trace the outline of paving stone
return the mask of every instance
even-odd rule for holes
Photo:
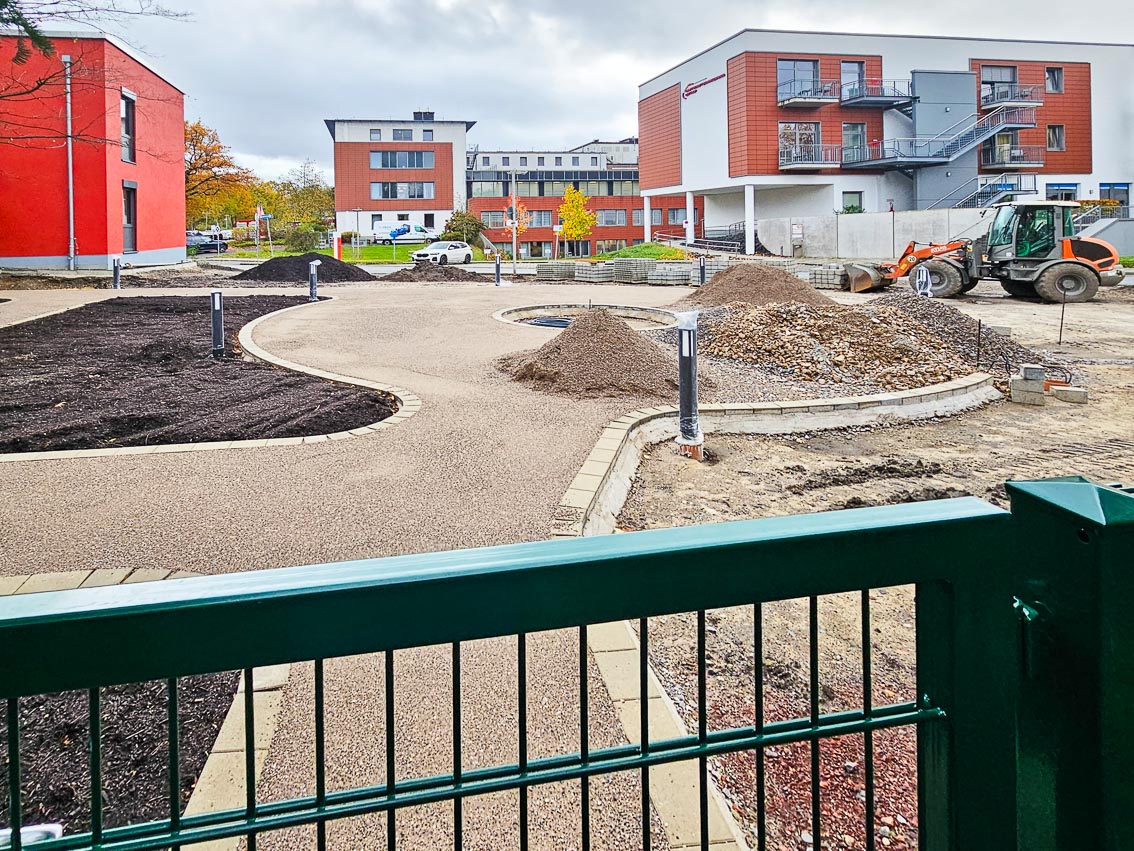
[[[101,587],[117,585],[124,581],[131,571],[125,568],[104,569],[95,569],[82,583],[80,587],[84,588]]]
[[[634,639],[625,621],[617,621],[607,623],[590,625],[587,632],[588,644],[593,653],[628,650],[637,650],[637,643]]]
[[[278,723],[279,714],[282,703],[282,693],[278,691],[257,691],[253,691],[254,714],[254,745],[257,751],[268,749]],[[245,747],[245,726],[244,696],[240,695],[234,701],[223,723],[213,747],[213,753],[243,751]]]
[[[157,581],[164,579],[170,575],[171,571],[163,568],[140,568],[133,571],[128,578],[125,579],[122,584],[129,584],[141,582]]]
[[[19,588],[28,578],[27,576],[14,576],[8,577],[4,576],[0,576],[0,596],[8,596],[16,593]]]
[[[58,571],[32,575],[21,585],[16,593],[21,594],[38,593],[76,589],[88,577],[91,571]]]

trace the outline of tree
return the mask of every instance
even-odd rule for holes
[[[586,206],[589,199],[581,192],[572,186],[568,186],[564,194],[564,199],[558,210],[563,239],[569,241],[580,240],[588,238],[597,221],[597,215]]]
[[[202,209],[209,200],[243,185],[250,185],[255,179],[251,172],[237,165],[232,157],[230,148],[222,143],[217,132],[198,121],[192,123],[186,122],[185,131],[185,165],[187,206],[196,209]]]
[[[441,239],[464,241],[474,246],[480,244],[480,239],[485,227],[481,219],[474,214],[464,210],[456,210],[446,223],[441,234]]]
[[[314,224],[323,224],[334,216],[334,192],[314,160],[306,159],[301,165],[288,172],[283,179],[274,184],[283,206],[283,218],[287,221]]]
[[[531,214],[523,203],[517,199],[514,213],[516,222],[516,231],[517,235],[521,235],[527,230],[532,218]]]

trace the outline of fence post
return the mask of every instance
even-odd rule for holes
[[[1019,779],[1018,786],[1019,848],[1040,851],[1073,848],[1085,851],[1134,847],[1134,823],[1128,812],[1134,797],[1134,739],[1130,727],[1130,706],[1134,698],[1134,625],[1129,604],[1134,598],[1134,497],[1113,488],[1101,486],[1080,477],[1044,481],[1007,483],[1013,510],[1014,543],[1020,565],[1016,595],[1029,614],[1022,624],[1022,669],[1018,733]]]

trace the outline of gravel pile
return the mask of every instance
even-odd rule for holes
[[[583,312],[563,331],[539,349],[505,356],[497,361],[498,367],[513,378],[546,392],[582,397],[629,396],[674,399],[677,387],[676,358],[605,310],[596,309]]]
[[[799,304],[773,304],[761,307],[735,302],[722,310],[703,313],[699,323],[700,351],[710,356],[785,369],[807,383],[834,384],[865,382],[887,391],[910,389],[945,381],[968,374],[972,369],[946,342],[896,308],[872,304],[867,308],[837,306],[821,307]]]
[[[680,303],[689,306],[716,306],[737,302],[746,302],[753,305],[764,305],[772,303],[797,303],[816,306],[834,305],[833,301],[816,290],[808,283],[776,266],[758,263],[737,264],[714,275],[710,281]]]
[[[450,281],[467,282],[472,281],[484,283],[488,277],[451,265],[443,265],[432,263],[428,261],[415,262],[412,268],[402,269],[382,276],[380,280],[394,282],[427,282]]]
[[[335,283],[357,281],[372,281],[373,277],[363,269],[343,262],[332,257],[313,252],[301,255],[274,258],[235,276],[234,280],[246,280],[272,282],[307,282],[310,263],[317,260],[321,262],[318,272],[320,282]]]

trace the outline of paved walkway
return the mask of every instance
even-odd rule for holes
[[[491,365],[496,356],[545,343],[554,330],[500,323],[491,314],[502,307],[544,303],[610,302],[662,307],[689,292],[679,288],[521,286],[335,289],[335,300],[268,320],[258,327],[255,341],[273,353],[304,364],[406,387],[423,399],[423,410],[405,425],[362,438],[307,446],[0,465],[0,575],[101,568],[171,567],[210,573],[546,539],[555,506],[606,422],[637,405],[636,400],[572,400],[535,393],[504,378]],[[364,656],[328,665],[329,785],[333,788],[383,781],[382,660]],[[397,654],[399,777],[449,771],[449,651],[441,647]],[[514,639],[467,644],[463,655],[465,768],[516,759]],[[573,750],[577,736],[577,655],[574,635],[549,634],[532,637],[530,656],[530,735],[533,756]],[[310,670],[303,665],[293,678],[261,789],[263,799],[313,790]],[[637,777],[623,776],[596,781],[592,801],[595,848],[631,848],[638,833]],[[575,784],[533,791],[533,847],[577,848],[578,792]],[[515,795],[479,798],[465,805],[466,848],[496,848],[515,845]],[[400,848],[435,848],[449,841],[450,807],[435,807],[399,816]],[[10,294],[12,303],[0,305],[0,324],[31,315],[113,296],[105,290]],[[592,742],[596,746],[622,740],[615,712],[592,663]],[[377,817],[345,823],[330,831],[335,848],[378,847],[385,820]],[[263,838],[261,848],[307,847],[294,833]],[[123,296],[167,294],[164,290],[126,291]]]

